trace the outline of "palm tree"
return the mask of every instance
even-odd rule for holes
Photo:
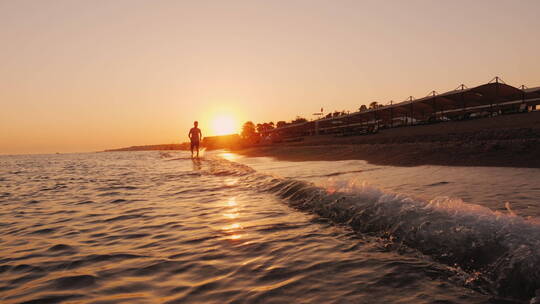
[[[276,127],[279,128],[286,126],[288,124],[284,121],[279,121],[276,123]]]
[[[307,119],[303,118],[299,116],[298,116],[292,121],[290,122],[293,123],[300,123],[307,122]]]
[[[261,134],[264,130],[264,128],[263,124],[258,123],[256,126],[257,133]]]
[[[242,130],[241,135],[244,139],[254,138],[252,137],[256,136],[255,126],[253,122],[249,121],[248,121],[242,126]]]

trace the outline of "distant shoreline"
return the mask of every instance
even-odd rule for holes
[[[304,137],[301,141],[254,147],[233,151],[245,156],[256,157],[260,156],[273,157],[279,160],[304,161],[365,160],[373,164],[400,166],[438,165],[453,166],[485,166],[535,168],[540,168],[540,111],[531,113],[507,115],[473,120],[448,122],[419,126],[387,129],[372,135],[342,137],[326,136],[318,136]]]
[[[189,150],[189,146],[186,144],[160,144],[156,145],[148,145],[134,146],[121,148],[111,149],[104,150],[103,152],[115,152],[138,151],[155,151],[178,150]]]
[[[263,145],[241,146],[230,151],[249,157],[273,157],[279,160],[296,161],[364,160],[376,165],[409,166],[432,165],[455,166],[478,166],[540,168],[540,111],[522,114],[516,114],[462,121],[443,122],[435,124],[387,129],[381,130],[376,134],[341,137],[330,135],[301,137],[296,141]],[[188,143],[178,144],[150,145],[105,150],[106,152],[133,151],[189,150]]]

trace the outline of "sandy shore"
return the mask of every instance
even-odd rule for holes
[[[342,137],[328,136],[305,137],[303,141],[294,143],[282,143],[271,145],[253,147],[235,151],[237,153],[248,156],[263,156],[274,157],[281,160],[298,161],[329,160],[345,160],[358,159],[381,165],[408,166],[431,165],[468,166],[492,166],[540,168],[540,112],[510,115],[459,122],[448,122],[429,125],[396,128],[381,131],[377,134],[371,135]]]

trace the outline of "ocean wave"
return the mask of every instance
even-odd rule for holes
[[[358,173],[362,173],[364,172],[377,170],[380,168],[372,168],[374,169],[360,170],[354,170],[346,171],[334,172],[326,174],[318,175],[313,175],[303,176],[303,178],[312,178],[329,177],[333,177],[342,175]]]
[[[459,267],[470,272],[479,271],[492,282],[494,291],[503,296],[524,297],[531,298],[540,287],[540,226],[535,222],[513,215],[502,214],[481,206],[466,203],[458,199],[441,197],[428,201],[421,200],[398,194],[388,193],[366,185],[347,185],[343,188],[332,184],[325,188],[317,187],[309,183],[295,180],[273,179],[268,185],[267,190],[286,200],[296,208],[311,211],[340,223],[347,223],[356,231],[364,233],[374,233],[422,252],[446,264]]]
[[[515,215],[507,204],[508,213],[501,213],[479,205],[467,203],[459,199],[447,197],[438,197],[431,200],[425,200],[395,193],[386,192],[366,184],[357,184],[353,181],[330,182],[322,187],[300,180],[283,178],[257,173],[245,165],[236,164],[223,160],[219,165],[231,169],[240,169],[235,175],[251,174],[244,178],[246,184],[260,191],[265,191],[278,196],[294,208],[315,213],[336,223],[347,224],[357,232],[370,234],[390,240],[393,244],[414,249],[452,267],[457,267],[475,276],[484,283],[488,282],[490,292],[501,296],[522,299],[531,299],[540,289],[540,226],[537,219],[525,218]],[[214,161],[214,167],[218,166],[218,162]]]

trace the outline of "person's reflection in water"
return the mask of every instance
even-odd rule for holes
[[[202,167],[201,160],[197,158],[192,158],[193,167],[193,171],[200,171]]]

